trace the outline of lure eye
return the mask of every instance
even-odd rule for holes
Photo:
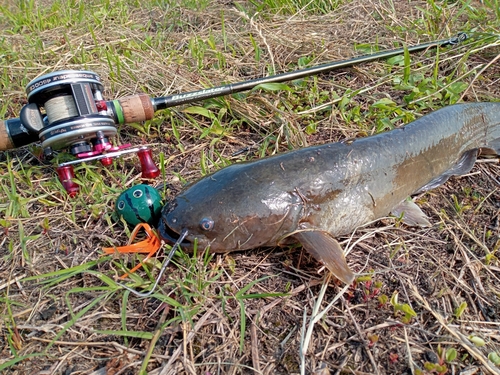
[[[200,225],[201,229],[208,231],[212,230],[214,226],[214,222],[212,219],[208,218],[204,218],[200,221]]]

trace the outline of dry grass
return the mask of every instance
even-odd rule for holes
[[[137,374],[141,369],[152,375],[185,374],[391,374],[416,373],[427,363],[439,362],[438,352],[454,349],[458,356],[446,363],[448,374],[498,374],[500,369],[487,358],[490,353],[500,354],[499,262],[495,255],[499,245],[500,184],[498,159],[482,160],[472,172],[418,198],[434,226],[420,230],[386,219],[360,229],[342,240],[351,267],[365,277],[345,290],[300,248],[264,249],[215,256],[209,260],[201,256],[178,256],[154,297],[140,300],[116,287],[111,279],[121,274],[125,260],[101,258],[101,246],[126,243],[129,231],[111,220],[114,200],[119,192],[138,181],[134,158],[121,159],[108,173],[90,166],[79,170],[86,183],[76,200],[67,199],[55,181],[53,165],[39,162],[36,147],[32,146],[0,155],[2,173],[0,203],[3,232],[0,238],[0,307],[1,311],[0,362],[10,374]],[[461,2],[442,4],[443,12],[436,12],[431,1],[387,1],[347,2],[327,15],[246,13],[225,1],[216,1],[202,11],[171,4],[142,6],[117,0],[114,11],[107,14],[93,1],[93,13],[102,23],[45,27],[7,32],[12,22],[0,17],[5,30],[0,41],[9,53],[1,56],[4,116],[16,116],[24,100],[23,85],[38,75],[60,69],[90,69],[102,75],[109,99],[141,91],[156,96],[189,91],[226,82],[237,82],[272,72],[290,70],[303,57],[313,64],[356,56],[354,44],[377,44],[381,50],[402,42],[415,44],[452,35],[463,28],[499,33],[500,25],[491,8],[475,0],[469,6],[485,14],[478,18]],[[184,179],[191,182],[202,174],[202,152],[209,172],[226,163],[280,152],[289,148],[371,134],[376,131],[382,117],[395,117],[371,106],[382,98],[391,98],[404,112],[395,125],[449,103],[435,98],[438,87],[412,105],[405,102],[406,91],[394,85],[393,76],[403,71],[380,61],[312,78],[293,92],[254,92],[221,100],[214,108],[226,108],[228,113],[222,119],[227,133],[200,136],[212,124],[204,118],[191,116],[180,108],[160,112],[150,126],[121,128],[119,141],[152,145],[156,155],[165,154],[165,173],[166,198],[180,190]],[[438,76],[469,83],[463,101],[500,100],[498,57],[500,50],[495,40],[440,52]],[[412,69],[431,76],[436,59],[433,53],[413,55]],[[397,293],[399,302],[415,313],[409,320],[380,295],[390,298]],[[37,34],[32,45],[25,40],[28,33]],[[473,345],[471,337],[483,339],[484,346]],[[35,2],[38,8],[48,7],[53,1]],[[311,326],[313,311],[323,315]],[[206,47],[213,36],[217,50]],[[458,316],[457,309],[465,302],[467,308]],[[313,122],[316,131],[306,131]],[[28,61],[29,52],[38,57]]]

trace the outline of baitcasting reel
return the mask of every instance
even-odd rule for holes
[[[103,100],[102,94],[103,86],[98,75],[94,72],[69,70],[50,73],[37,78],[30,82],[26,89],[28,104],[23,107],[19,118],[0,121],[0,151],[16,148],[41,140],[45,156],[50,157],[54,150],[67,149],[79,159],[58,165],[58,175],[63,185],[70,195],[74,196],[78,191],[78,185],[72,181],[74,174],[72,165],[85,161],[98,160],[105,166],[112,164],[112,158],[128,153],[136,152],[141,162],[142,174],[143,178],[155,178],[161,173],[152,160],[151,150],[143,147],[130,149],[130,145],[114,146],[108,140],[117,133],[116,125],[143,121],[152,119],[155,111],[198,101],[250,90],[261,84],[290,81],[336,69],[400,55],[404,53],[455,45],[467,39],[466,33],[460,33],[455,36],[444,40],[434,41],[405,48],[393,49],[340,61],[328,63],[294,71],[211,88],[163,97],[150,98],[145,93],[110,101]]]
[[[40,140],[45,158],[51,158],[54,150],[68,149],[78,160],[61,164],[56,168],[60,179],[70,196],[75,196],[79,189],[78,185],[72,181],[74,177],[73,165],[84,161],[99,160],[105,166],[111,165],[113,157],[117,157],[127,153],[137,153],[141,163],[143,178],[155,178],[161,173],[152,160],[152,152],[147,148],[131,148],[130,144],[115,146],[110,143],[110,138],[117,134],[116,124],[120,124],[143,121],[153,118],[154,108],[151,100],[145,93],[111,101],[105,101],[102,96],[103,86],[99,77],[95,72],[66,70],[51,73],[38,77],[29,83],[26,89],[28,104],[22,108],[19,119],[5,120],[5,129],[8,137],[0,137],[0,150],[9,149]]]

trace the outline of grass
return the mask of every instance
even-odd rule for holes
[[[318,275],[318,264],[296,248],[212,255],[200,250],[194,254],[177,253],[157,291],[148,299],[139,299],[117,285],[115,278],[139,260],[134,257],[102,257],[100,247],[127,243],[130,230],[114,220],[113,205],[121,191],[141,181],[136,158],[130,155],[116,160],[109,169],[90,163],[75,168],[82,194],[70,199],[56,177],[55,166],[70,157],[61,151],[52,162],[42,160],[38,144],[0,154],[0,330],[0,373],[90,373],[104,367],[107,372],[162,374],[226,373],[231,374],[272,374],[311,373],[320,366],[339,372],[392,374],[408,371],[424,374],[453,373],[477,368],[486,373],[499,373],[498,308],[498,200],[498,161],[485,159],[469,175],[419,197],[418,202],[431,217],[432,228],[421,231],[387,219],[340,239],[349,253],[347,262],[362,275],[355,285],[343,288],[331,278]],[[178,192],[183,184],[235,162],[263,157],[299,147],[369,135],[396,128],[438,108],[462,101],[498,101],[499,7],[498,0],[438,2],[433,0],[410,2],[384,1],[380,2],[267,0],[242,2],[120,0],[75,2],[26,0],[3,2],[0,6],[0,118],[16,118],[25,102],[25,85],[38,75],[62,69],[85,69],[97,72],[104,81],[106,100],[144,91],[154,97],[246,80],[275,72],[288,71],[365,53],[446,38],[460,31],[470,31],[471,39],[459,46],[403,56],[281,84],[264,85],[251,91],[157,112],[154,119],[145,123],[120,126],[116,142],[150,146],[163,174],[156,180],[167,200]],[[149,289],[163,259],[160,255],[126,281],[136,289]]]

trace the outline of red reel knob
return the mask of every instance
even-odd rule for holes
[[[101,164],[106,167],[110,166],[113,162],[113,159],[111,158],[104,158],[100,160]]]
[[[142,178],[149,179],[155,178],[160,175],[160,171],[157,167],[153,161],[152,156],[152,151],[147,148],[141,148],[137,153],[141,164]]]
[[[73,168],[70,164],[67,166],[57,167],[57,172],[60,180],[63,186],[68,193],[71,198],[75,197],[79,191],[79,186],[72,180],[75,176]]]

